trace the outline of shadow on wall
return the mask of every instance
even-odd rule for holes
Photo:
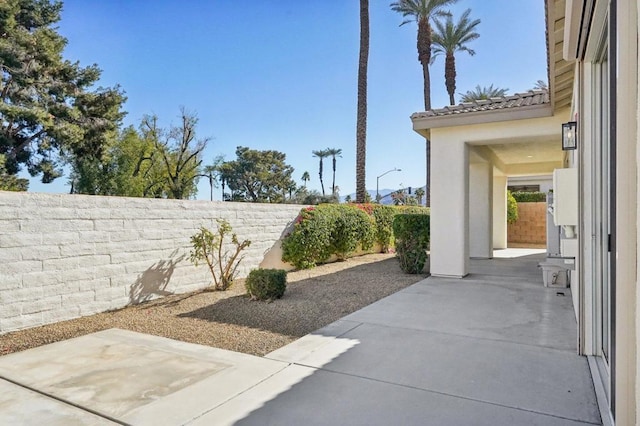
[[[288,271],[295,270],[294,266],[288,263],[282,261],[282,242],[285,236],[293,232],[296,220],[289,222],[278,239],[271,248],[265,251],[263,259],[259,266],[259,268],[271,269],[269,268],[278,269],[282,269]]]
[[[139,275],[135,283],[131,286],[129,294],[130,304],[137,304],[155,298],[174,294],[165,290],[169,283],[175,269],[175,266],[185,258],[184,254],[174,259],[173,257],[177,255],[178,249],[171,253],[169,260],[161,260]]]

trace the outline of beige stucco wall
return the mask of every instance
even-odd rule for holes
[[[190,238],[201,225],[216,230],[216,218],[227,219],[240,239],[248,239],[252,241],[239,268],[239,276],[246,276],[251,269],[260,267],[282,267],[278,242],[287,228],[297,216],[302,206],[177,200],[145,199],[54,194],[0,192],[0,334],[7,332],[123,307],[128,304],[171,293],[181,293],[204,288],[212,281],[206,266],[194,267],[189,260]]]

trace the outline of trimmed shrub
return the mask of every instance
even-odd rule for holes
[[[546,202],[546,193],[542,192],[523,192],[517,191],[512,193],[512,194],[517,203],[526,202]]]
[[[373,245],[375,237],[375,229],[372,218],[366,213],[359,208],[347,205],[331,205],[326,207],[332,209],[331,214],[334,220],[331,235],[331,252],[337,256],[339,260],[344,260],[359,248],[363,250],[369,250]]]
[[[377,242],[381,247],[383,252],[387,252],[393,245],[393,216],[406,211],[427,214],[429,210],[421,207],[406,207],[386,206],[375,204],[325,204],[315,207],[308,207],[302,210],[296,221],[293,231],[283,239],[282,247],[283,251],[282,260],[290,263],[299,269],[311,268],[320,263],[326,262],[333,254],[340,259],[345,259],[359,249],[368,250]]]
[[[284,294],[286,289],[286,271],[279,269],[255,269],[250,272],[246,280],[245,285],[248,294],[255,300],[272,300],[281,298]]]
[[[350,205],[322,204],[316,207],[309,207],[302,210],[296,221],[293,232],[285,237],[282,244],[283,254],[282,260],[290,263],[299,269],[306,269],[328,260],[332,255],[336,255],[340,259],[344,259],[359,248],[366,250],[372,247],[375,236],[375,231],[372,218],[356,206]]]
[[[400,264],[402,270],[407,273],[416,274],[422,273],[427,257],[427,251],[429,244],[429,236],[430,216],[423,214],[399,214],[394,218],[393,227],[396,240],[396,251]]]
[[[375,235],[376,239],[376,243],[380,245],[382,253],[387,253],[394,244],[393,223],[394,218],[398,212],[398,208],[384,205],[375,205],[372,212],[375,221],[376,227]]]

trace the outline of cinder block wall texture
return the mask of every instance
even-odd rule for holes
[[[518,220],[513,224],[508,224],[508,243],[531,244],[541,245],[546,244],[546,214],[547,202],[523,202],[518,204]]]
[[[211,277],[206,266],[194,267],[189,260],[190,238],[201,225],[215,231],[217,218],[228,220],[240,239],[248,239],[252,241],[239,268],[239,276],[246,276],[250,270],[259,266],[274,267],[279,259],[279,240],[298,215],[302,206],[177,200],[168,200],[53,194],[0,192],[0,334],[12,331],[92,314],[122,307],[167,294],[187,292],[203,288],[211,283]],[[265,258],[272,258],[271,265],[265,265]]]

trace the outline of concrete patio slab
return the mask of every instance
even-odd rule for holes
[[[251,413],[245,415],[246,407],[272,389],[281,378],[282,373],[272,377],[249,391],[213,410],[194,422],[193,426],[224,425],[246,426],[250,425],[263,426],[300,425],[310,426],[323,425],[358,426],[419,425],[463,425],[486,426],[507,425],[530,426],[577,426],[585,423],[576,421],[446,395],[405,386],[344,374],[335,373],[317,369],[313,374],[295,383],[285,392],[279,394]]]
[[[587,360],[568,352],[533,346],[483,339],[475,339],[448,334],[369,324],[362,324],[324,346],[313,351],[299,360],[298,364],[334,372],[386,382],[457,397],[587,422],[598,423],[599,416],[593,393]],[[357,343],[337,357],[343,346],[343,340]]]
[[[472,274],[464,280],[429,278],[331,324],[261,358],[243,354],[115,329],[0,357],[0,424],[92,424],[161,425],[390,425],[556,425],[601,424],[586,358],[575,355],[576,328],[569,291],[545,288],[536,265],[541,256],[522,256],[514,259],[472,260]]]
[[[575,354],[577,327],[572,308],[570,291],[542,287],[541,273],[535,285],[519,279],[477,275],[463,280],[436,278],[429,278],[345,317],[344,320],[431,331],[541,346],[569,351]]]
[[[87,407],[96,412],[129,424],[144,425],[168,424],[173,425],[184,424],[226,401],[286,367],[285,363],[244,354],[116,329],[112,329],[6,356],[0,357],[0,377],[34,388],[75,405]]]
[[[106,426],[118,424],[81,409],[77,408],[4,380],[0,380],[0,425],[38,426],[42,425],[53,426],[83,426],[87,425]]]

